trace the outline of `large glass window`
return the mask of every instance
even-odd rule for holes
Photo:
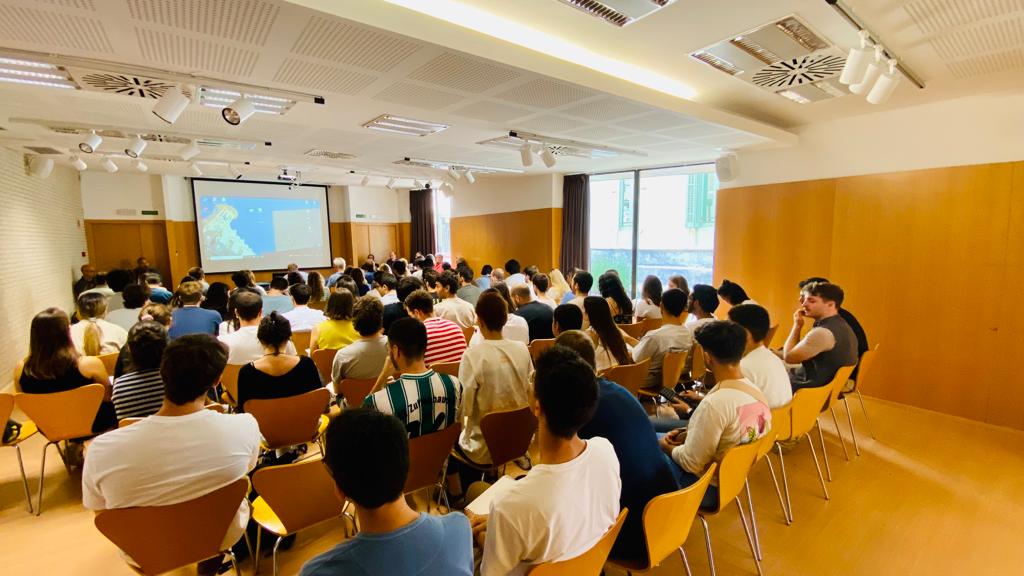
[[[452,198],[439,190],[433,190],[436,248],[439,253],[444,255],[447,261],[452,261],[451,242],[451,234],[450,223],[452,208]]]
[[[632,281],[632,276],[634,209],[634,171],[616,174],[595,175],[590,178],[590,271],[595,277],[593,293],[597,293],[597,277],[608,269],[617,269],[624,283],[628,287]]]

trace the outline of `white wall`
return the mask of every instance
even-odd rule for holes
[[[347,202],[343,221],[362,222],[384,222],[389,223],[410,221],[408,190],[390,190],[385,187],[346,186]]]
[[[977,96],[885,111],[807,126],[799,130],[800,143],[797,147],[762,151],[739,152],[740,178],[721,184],[722,188],[961,165],[1024,160],[1024,93]]]
[[[179,176],[165,176],[160,177],[165,211],[164,214],[167,220],[188,222],[195,221],[195,210],[190,179]]]
[[[562,206],[562,194],[563,174],[543,174],[526,176],[477,176],[475,184],[470,184],[463,178],[454,186],[453,197],[453,217],[473,216],[497,213],[522,211]]]
[[[161,177],[156,175],[86,171],[81,173],[81,200],[86,219],[131,220],[166,220]],[[141,215],[142,210],[156,210],[158,215]],[[118,214],[119,209],[127,212]]]

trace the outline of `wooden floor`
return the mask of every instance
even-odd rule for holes
[[[830,421],[822,417],[834,480],[829,486],[832,501],[823,500],[806,441],[786,455],[796,522],[785,526],[766,467],[762,464],[752,473],[751,482],[765,560],[765,574],[791,575],[1024,574],[1024,433],[870,399],[868,406],[877,440],[869,439],[859,409],[853,409],[860,434],[862,455],[845,462]],[[69,476],[51,448],[42,516],[36,518],[26,512],[13,449],[0,449],[0,572],[7,576],[36,574],[103,575],[131,574],[114,549],[92,526],[92,513],[80,506],[80,477]],[[710,521],[718,575],[756,574],[734,508]],[[304,561],[333,546],[344,535],[341,521],[332,521],[300,534],[294,547],[282,555],[281,574],[296,574]],[[707,563],[700,526],[695,522],[685,547],[695,574],[707,574]],[[42,439],[38,435],[22,446],[35,494]],[[678,556],[671,557],[653,574],[684,574]],[[260,572],[271,574],[269,557]],[[252,562],[245,562],[242,571],[252,574]]]

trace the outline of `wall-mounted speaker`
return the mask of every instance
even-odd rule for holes
[[[720,158],[715,161],[715,169],[717,177],[720,182],[729,182],[735,179],[739,176],[739,165],[737,157],[733,153]]]

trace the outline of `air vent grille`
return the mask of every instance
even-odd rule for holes
[[[49,147],[24,146],[25,148],[37,154],[44,155],[61,155],[65,152]]]
[[[776,23],[776,27],[796,42],[809,51],[815,51],[822,50],[828,47],[829,43],[812,31],[800,21],[794,17],[789,17]]]
[[[315,157],[325,158],[337,160],[344,160],[357,158],[355,155],[350,154],[319,149],[311,149],[305,152],[305,155]]]
[[[753,84],[767,88],[788,88],[816,82],[833,76],[841,72],[845,61],[843,57],[824,53],[819,53],[799,58],[785,60],[764,68],[755,73],[751,79]]]
[[[677,0],[559,0],[562,2],[592,16],[598,17],[606,22],[619,27],[624,27],[671,4]]]
[[[743,36],[739,36],[729,41],[731,44],[767,64],[771,64],[782,60],[777,54]]]
[[[622,27],[628,24],[633,20],[630,17],[615,10],[600,2],[593,0],[562,0],[563,2],[589,14],[600,18],[616,26]]]
[[[699,60],[721,71],[734,76],[740,73],[742,71],[729,62],[714,55],[707,52],[698,52],[692,55],[695,59]]]

